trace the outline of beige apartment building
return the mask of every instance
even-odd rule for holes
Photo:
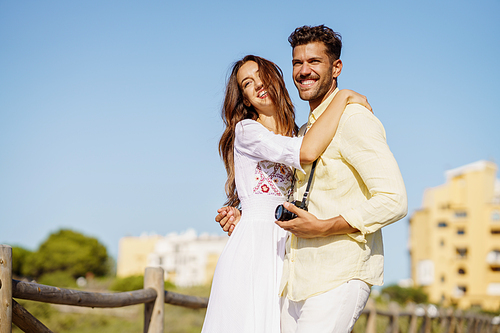
[[[500,306],[500,180],[496,178],[497,164],[487,161],[479,161],[446,172],[446,183],[426,190],[423,197],[423,207],[412,215],[410,221],[410,250],[412,278],[416,286],[423,286],[431,301],[445,306],[454,305],[464,309],[474,306],[489,310],[498,310]]]
[[[139,237],[129,236],[121,238],[119,242],[119,250],[117,264],[117,277],[125,277],[137,275],[144,275],[145,269],[148,265],[148,257],[154,250],[157,242],[163,238],[163,236],[157,235],[150,235],[144,234]]]
[[[214,235],[204,234],[198,235],[192,228],[180,233],[171,233],[164,236],[154,235],[143,235],[139,237],[125,237],[120,239],[117,266],[117,277],[125,277],[135,275],[143,275],[146,267],[162,267],[165,274],[164,278],[180,287],[187,287],[197,285],[207,285],[211,283],[218,259],[223,250],[228,239],[227,235]]]

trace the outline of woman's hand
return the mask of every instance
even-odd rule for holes
[[[347,104],[359,104],[363,106],[369,110],[373,113],[372,107],[371,106],[368,102],[366,96],[360,94],[354,91],[348,89],[344,89],[339,91],[339,93],[345,94]]]
[[[239,221],[241,216],[241,212],[235,207],[230,207],[226,206],[221,208],[217,210],[218,214],[214,220],[219,223],[224,232],[227,232],[230,237],[236,225]]]

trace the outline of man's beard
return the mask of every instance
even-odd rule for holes
[[[330,67],[325,77],[320,77],[321,84],[313,90],[301,91],[299,87],[297,82],[294,81],[299,93],[300,99],[307,101],[313,101],[319,98],[323,98],[330,90],[332,87],[334,79],[331,68]]]

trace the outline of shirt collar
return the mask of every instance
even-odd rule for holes
[[[310,112],[308,120],[308,129],[317,120],[326,109],[327,107],[331,102],[339,90],[337,87],[331,94],[331,95],[326,98],[320,105]]]

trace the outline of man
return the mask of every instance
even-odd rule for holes
[[[404,217],[407,212],[407,201],[405,187],[397,164],[386,142],[384,127],[372,113],[360,105],[351,104],[346,107],[333,140],[318,160],[308,200],[308,212],[286,203],[285,207],[299,217],[288,221],[276,221],[278,225],[292,233],[287,241],[283,275],[280,288],[282,299],[281,320],[282,332],[306,333],[311,332],[350,332],[368,300],[371,285],[381,285],[383,281],[383,249],[381,228]],[[307,127],[311,126],[322,113],[338,91],[337,79],[342,69],[340,35],[329,28],[322,25],[314,27],[305,26],[297,28],[289,37],[293,52],[293,80],[301,98],[309,102],[310,112]],[[311,169],[309,165],[304,167],[305,174],[297,170],[293,199],[302,200]],[[222,209],[216,219],[226,231],[232,222],[238,219],[238,211]]]

